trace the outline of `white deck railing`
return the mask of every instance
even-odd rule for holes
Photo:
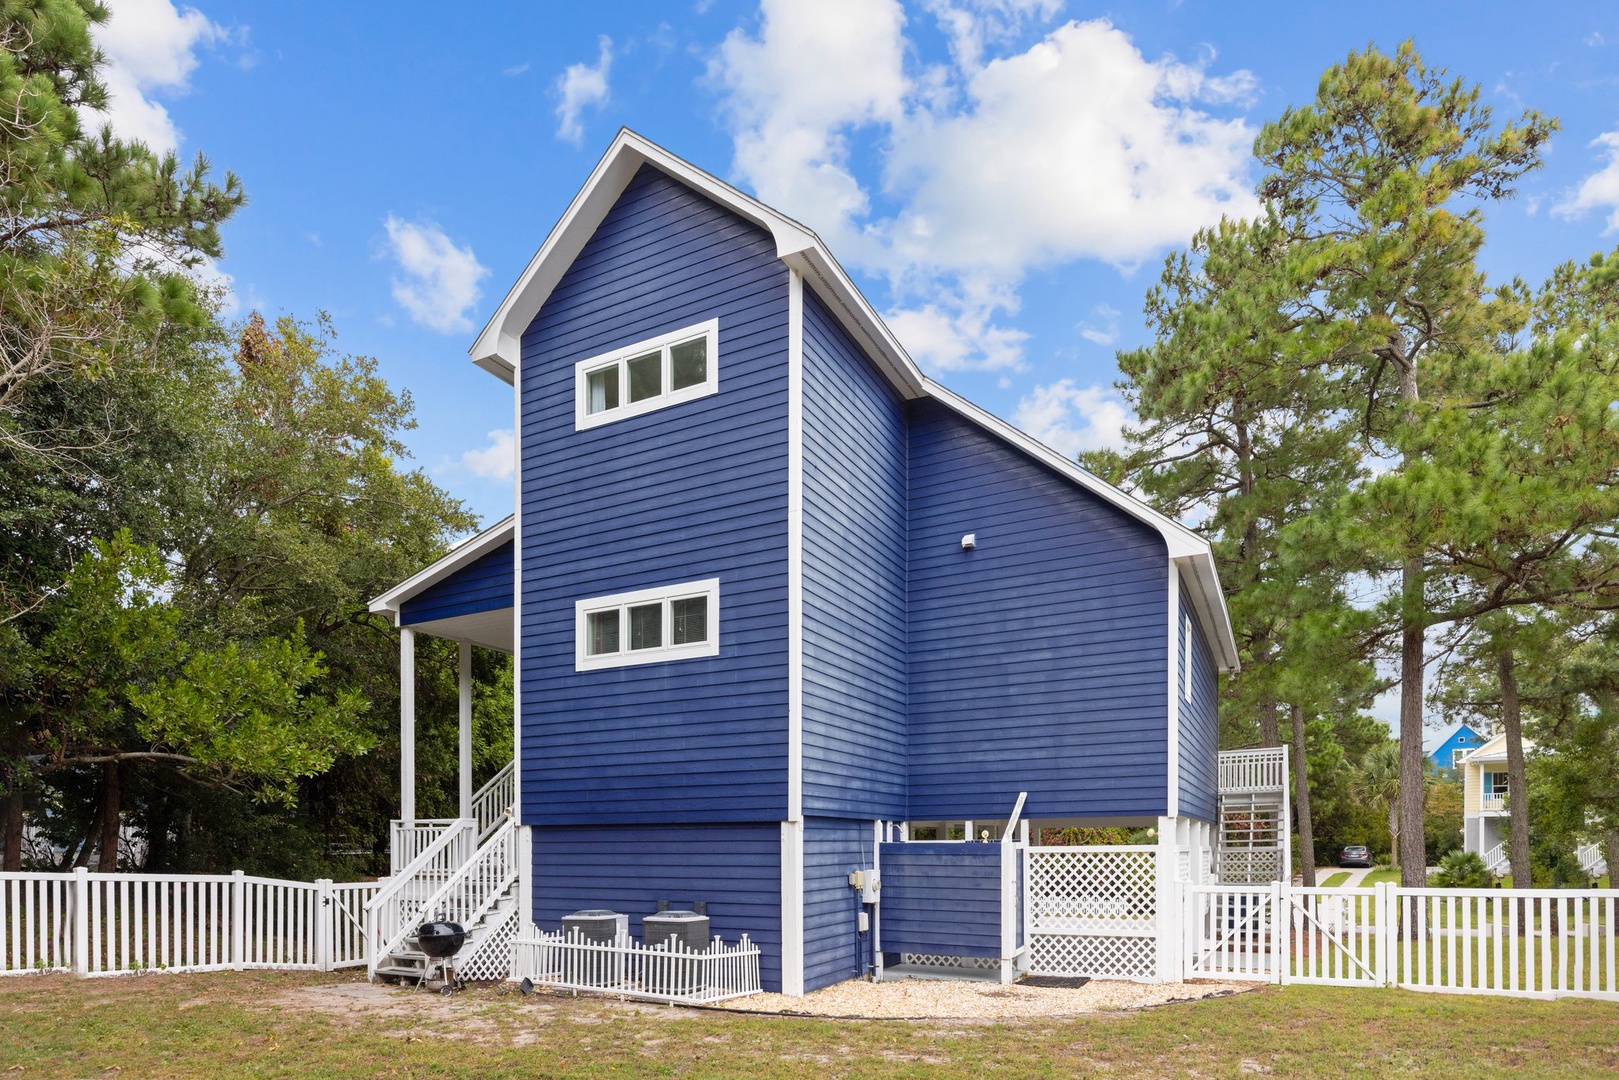
[[[1488,795],[1480,797],[1480,812],[1503,812],[1507,811],[1506,796]]]
[[[1220,752],[1218,758],[1218,789],[1220,793],[1260,792],[1287,789],[1287,747],[1271,747]]]
[[[537,931],[519,937],[514,944],[512,979],[529,979],[534,985],[566,990],[604,992],[619,996],[663,1002],[714,1002],[761,992],[758,949],[745,934],[734,946],[726,946],[717,936],[705,951],[691,951],[677,942],[650,947],[625,937],[612,944],[588,942],[575,932],[567,936]]]
[[[80,869],[70,873],[0,873],[0,975],[45,971],[68,971],[88,976],[164,971],[200,971],[254,968],[330,970],[363,962],[363,935],[354,928],[350,915],[378,885],[374,883],[295,882],[247,876],[239,872],[228,875],[99,874]]]
[[[456,826],[460,819],[423,819],[403,820],[395,819],[390,824],[390,875],[396,875],[413,862],[447,831]]]
[[[472,800],[473,817],[478,821],[478,839],[480,844],[499,828],[507,816],[507,811],[516,804],[516,783],[513,763],[508,763],[475,793]]]

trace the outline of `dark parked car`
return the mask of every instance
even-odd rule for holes
[[[1373,865],[1371,853],[1365,845],[1349,845],[1342,849],[1338,858],[1338,866],[1343,867],[1362,867],[1369,868]]]

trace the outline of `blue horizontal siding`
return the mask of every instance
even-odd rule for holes
[[[656,912],[659,899],[683,908],[693,901],[706,901],[713,933],[733,945],[745,933],[761,948],[761,975],[765,990],[779,991],[781,984],[781,829],[778,823],[745,825],[535,828],[533,832],[533,917],[542,930],[559,931],[562,917],[580,909],[603,908],[630,915],[630,935],[642,939],[641,919]]]
[[[807,817],[804,826],[804,973],[806,990],[815,990],[859,975],[861,962],[869,960],[870,936],[857,939],[858,916],[862,909],[860,892],[847,884],[850,871],[874,866],[874,827],[871,821]]]
[[[513,542],[508,541],[401,604],[399,620],[402,625],[415,624],[443,618],[506,609],[513,607],[515,566]]]
[[[913,842],[880,845],[881,889],[881,943],[884,953],[912,952],[972,957],[1000,957],[1001,855],[1000,844]]]
[[[909,819],[1005,818],[1020,791],[1028,790],[1027,818],[1157,816],[1167,809],[1167,550],[1156,532],[937,402],[910,403],[908,539]],[[963,552],[959,542],[966,533],[977,533],[977,549]]]
[[[1205,632],[1195,616],[1189,593],[1183,582],[1180,589],[1181,642],[1185,642],[1185,628],[1189,626],[1192,632],[1191,656],[1180,657],[1180,682],[1177,689],[1177,698],[1180,704],[1179,738],[1179,814],[1213,822],[1216,814],[1218,775],[1218,677]],[[1191,663],[1191,696],[1186,697],[1185,666]]]
[[[805,812],[896,819],[904,817],[906,789],[906,524],[907,442],[905,405],[817,298],[806,290],[803,308],[804,413],[803,674],[803,804]]]
[[[522,803],[525,822],[543,825],[781,821],[786,817],[787,712],[786,445],[787,273],[768,234],[649,166],[635,177],[562,278],[523,337],[521,366],[522,572]],[[720,578],[719,656],[584,672],[574,671],[574,605],[576,600],[709,578]],[[718,318],[718,393],[580,432],[573,430],[576,362],[678,328]]]

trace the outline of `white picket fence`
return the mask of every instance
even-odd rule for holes
[[[82,869],[67,873],[0,873],[0,976],[60,970],[91,977],[159,971],[202,971],[258,968],[328,970],[365,964],[364,903],[379,883],[294,882],[243,875],[153,875],[92,873]]]
[[[621,997],[664,1002],[710,1003],[761,992],[758,948],[745,934],[736,945],[726,946],[717,936],[705,951],[693,951],[676,941],[652,947],[622,936],[614,944],[588,942],[575,931],[567,935],[535,930],[514,940],[512,979],[529,979],[533,985],[565,990],[605,992]]]
[[[1247,979],[1283,983],[1400,987],[1423,991],[1550,998],[1572,996],[1619,1000],[1619,890],[1408,889],[1385,883],[1370,889],[1302,888],[1278,883],[1266,886],[1193,885],[1185,887],[1183,970],[1187,978]]]

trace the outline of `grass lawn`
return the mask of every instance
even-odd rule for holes
[[[1314,987],[1265,988],[1241,995],[1132,1013],[1017,1023],[850,1021],[753,1016],[549,996],[520,997],[506,988],[472,990],[453,999],[375,991],[350,975],[227,973],[76,981],[63,975],[0,979],[0,1077],[141,1076],[220,1078],[242,1076],[663,1076],[775,1078],[866,1076],[949,1077],[1106,1075],[1112,1077],[1302,1075],[1521,1077],[1602,1075],[1619,1071],[1619,1004],[1585,1001],[1535,1001]]]
[[[1350,875],[1348,871],[1340,871],[1319,879],[1319,887],[1326,888],[1334,888],[1342,886],[1348,879]]]

